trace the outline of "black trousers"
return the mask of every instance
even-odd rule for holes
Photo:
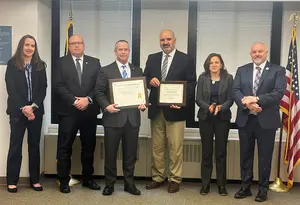
[[[76,137],[78,130],[80,131],[81,148],[81,152],[82,174],[83,180],[91,180],[94,172],[93,164],[94,160],[94,153],[96,142],[96,135],[97,117],[96,115],[90,116],[83,115],[81,116],[59,116],[59,128],[58,132],[57,155],[57,172],[60,183],[64,184],[68,184],[70,178],[69,176],[71,168],[71,161],[72,149],[73,143]]]
[[[17,116],[10,116],[10,130],[11,128],[9,150],[7,160],[7,185],[16,185],[18,182],[22,159],[22,146],[26,127],[28,132],[28,143],[29,163],[29,167],[30,183],[34,184],[39,182],[40,170],[40,140],[41,134],[42,120],[43,116],[35,116],[35,119],[33,121],[29,121],[24,115]]]
[[[269,182],[271,167],[274,144],[275,139],[276,129],[262,129],[257,119],[257,116],[253,115],[249,115],[249,117],[246,126],[239,128],[240,150],[240,162],[242,185],[243,188],[250,188],[253,178],[253,166],[255,143],[255,139],[257,140],[258,150],[258,160],[259,182],[259,191],[267,191],[269,187]]]
[[[202,150],[201,174],[202,181],[202,185],[205,186],[209,185],[210,183],[213,167],[213,142],[215,136],[215,150],[216,164],[217,184],[220,186],[225,186],[226,182],[226,169],[227,147],[228,136],[230,125],[230,120],[221,120],[219,116],[214,117],[209,115],[206,120],[199,120],[199,126],[201,138]]]
[[[105,137],[104,135],[105,151],[105,184],[108,186],[113,186],[116,180],[117,176],[117,168],[116,164],[117,154],[119,146],[120,140],[122,140],[122,144],[123,164],[122,164],[124,179],[124,183],[130,185],[134,184],[134,171],[135,165],[137,158],[137,153],[138,139],[139,127],[134,127],[128,122],[122,127],[104,127]]]

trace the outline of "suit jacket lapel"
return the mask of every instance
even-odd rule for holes
[[[35,95],[35,91],[37,78],[36,73],[37,75],[36,70],[36,69],[33,65],[32,67],[31,78],[31,83],[32,89],[31,87],[32,91],[32,99]]]
[[[131,73],[131,77],[137,77],[134,66],[133,65],[129,63],[129,65]]]
[[[71,55],[69,53],[68,58],[69,63],[68,63],[70,66],[69,71],[70,69],[70,75],[72,75],[75,79],[77,81],[78,85],[80,85],[78,76],[76,68],[76,66],[73,59]],[[84,63],[83,64],[84,66]]]
[[[161,66],[163,54],[163,52],[159,52],[161,53],[158,53],[156,61],[157,65],[155,68],[157,67],[158,71],[157,69],[158,75],[157,74],[158,78],[159,79],[163,78],[161,76]]]
[[[176,66],[178,64],[177,60],[179,59],[177,58],[176,57],[178,52],[176,49],[176,51],[173,58],[172,62],[170,66],[167,74],[166,79],[168,79],[168,75],[169,77],[174,70],[175,68],[175,64]]]
[[[119,69],[117,62],[115,61],[113,65],[114,69],[113,67],[112,73],[113,71],[113,76],[115,76],[117,78],[122,78],[122,76]]]
[[[250,87],[249,85],[251,96],[253,93],[253,63],[252,65],[251,63],[247,69],[247,76],[249,76],[249,83]]]
[[[224,80],[225,76],[222,74],[220,74],[219,88],[218,92],[219,90],[219,97],[220,97],[222,92],[224,91],[222,90],[226,90],[225,78]]]
[[[267,75],[269,71],[271,65],[267,60],[267,62],[264,68],[260,79],[259,82],[257,90],[258,91],[261,86],[263,81]]]
[[[206,79],[206,83],[205,83],[207,91],[208,91],[208,99],[210,99],[211,89],[211,80],[210,75],[206,75],[208,76],[204,79]]]
[[[18,69],[18,74],[20,75],[21,79],[21,80],[23,83],[25,89],[25,93],[23,92],[21,92],[21,93],[25,99],[28,99],[28,92],[27,88],[28,88],[25,71],[26,70],[15,68]]]
[[[89,63],[86,58],[84,54],[83,58],[83,62],[82,66],[83,66],[82,70],[81,79],[81,84],[82,86],[83,82],[87,82],[88,80],[88,78],[89,74],[88,76],[89,68],[88,70],[89,64]],[[79,83],[79,80],[77,76],[78,81]],[[76,70],[76,65],[75,68]],[[76,71],[77,73],[77,70]],[[78,74],[77,75],[78,77]]]

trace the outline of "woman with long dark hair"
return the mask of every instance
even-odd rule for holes
[[[8,61],[5,78],[8,96],[7,105],[7,114],[9,115],[10,131],[11,129],[9,150],[7,160],[7,190],[13,193],[18,191],[17,184],[18,183],[22,159],[22,147],[25,130],[27,129],[28,133],[29,170],[31,187],[36,191],[42,191],[43,189],[39,181],[40,171],[40,142],[42,122],[44,111],[43,101],[46,95],[47,82],[46,73],[46,64],[41,59],[38,52],[37,43],[34,37],[30,35],[25,35],[20,39],[15,55]]]
[[[226,168],[227,146],[228,136],[230,125],[231,113],[230,108],[233,103],[231,92],[232,92],[233,77],[227,71],[223,60],[220,54],[212,53],[205,59],[204,67],[205,71],[199,76],[197,89],[196,102],[199,107],[198,113],[200,134],[201,138],[202,150],[201,175],[202,181],[202,187],[200,191],[200,194],[204,195],[209,193],[210,189],[210,183],[213,165],[212,159],[213,153],[213,143],[215,138],[215,145],[216,167],[218,190],[219,194],[223,196],[227,195],[227,191],[225,187],[226,183]]]

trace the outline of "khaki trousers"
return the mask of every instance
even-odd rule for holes
[[[152,179],[155,181],[160,182],[164,181],[165,177],[164,175],[165,171],[165,154],[166,144],[168,149],[169,155],[169,167],[170,175],[168,179],[169,180],[177,183],[181,183],[183,160],[183,147],[184,131],[185,121],[175,121],[177,122],[166,121],[163,115],[162,110],[155,119],[151,121],[152,148],[153,153],[152,174]]]

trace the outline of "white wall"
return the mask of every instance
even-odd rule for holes
[[[48,87],[47,88],[47,93],[46,97],[44,101],[45,114],[43,120],[42,133],[40,146],[41,154],[41,172],[45,171],[44,170],[44,133],[48,133],[48,127],[51,123],[51,1],[45,0],[38,0],[37,7],[37,37],[39,53],[42,59],[46,62],[47,66],[46,70]]]
[[[143,8],[143,3],[142,1],[141,24],[141,35],[140,64],[143,70],[144,69],[149,54],[159,52],[161,51],[159,37],[160,32],[164,29],[170,29],[174,31],[176,39],[176,48],[181,51],[187,53],[188,25],[188,6],[186,3],[182,9],[172,10],[144,9]],[[148,109],[141,115],[142,119],[141,123],[140,134],[145,135],[150,135],[150,122],[147,117],[148,113]],[[159,2],[157,2],[155,6],[157,8],[161,7]],[[176,15],[176,21],[173,20]]]
[[[49,21],[51,19],[49,6],[45,6],[44,1],[34,0],[26,0],[26,2],[19,0],[1,0],[0,5],[0,25],[12,26],[12,52],[14,53],[20,39],[23,35],[30,34],[36,37],[40,51],[41,56],[47,63],[50,62],[50,45],[51,25]],[[5,76],[6,66],[0,66],[0,94],[1,98],[0,103],[0,122],[1,126],[0,131],[0,177],[6,176],[6,163],[9,144],[9,139],[10,131],[8,117],[5,112],[7,105],[6,103],[7,95],[4,77]],[[23,177],[28,177],[28,157],[27,134],[25,134],[23,145],[23,158],[20,176]],[[43,141],[41,141],[42,147],[41,153],[44,153],[43,145]],[[44,164],[43,158],[41,158],[41,164]],[[43,24],[49,22],[49,25]],[[43,166],[40,167],[43,171]],[[47,107],[49,108],[49,102]]]

